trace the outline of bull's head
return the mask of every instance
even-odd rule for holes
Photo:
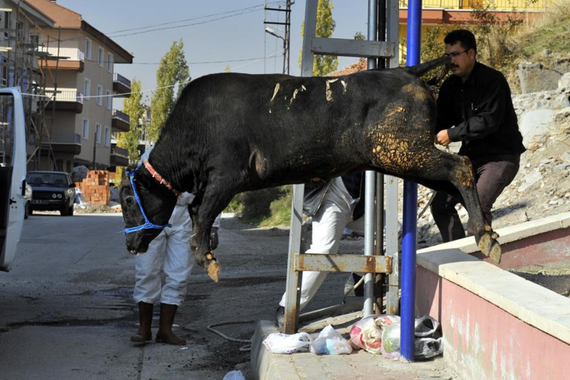
[[[120,190],[120,199],[125,226],[126,244],[128,251],[133,254],[137,254],[146,252],[151,241],[158,236],[167,225],[176,203],[176,195],[154,180],[143,166],[134,170],[127,170],[128,178],[122,182]]]

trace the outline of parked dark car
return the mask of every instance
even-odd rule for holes
[[[33,189],[32,195],[31,212],[38,210],[53,210],[60,211],[62,216],[69,216],[73,215],[75,198],[76,198],[75,185],[68,174],[64,172],[48,171],[35,171],[27,173],[26,181]]]

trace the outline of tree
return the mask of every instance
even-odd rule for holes
[[[335,29],[336,24],[332,16],[333,5],[332,0],[319,0],[317,11],[316,30],[316,37],[321,38],[330,38]],[[313,76],[325,76],[337,70],[338,66],[338,57],[325,55],[315,55],[313,63]],[[302,51],[299,57],[299,65],[301,68],[302,56]],[[304,23],[303,21],[302,30],[302,37],[304,37]]]
[[[172,110],[176,100],[180,94],[184,86],[190,79],[189,72],[189,68],[185,59],[182,38],[177,42],[175,41],[168,52],[162,57],[157,74],[157,88],[151,100],[150,108],[151,110],[151,123],[148,132],[148,137],[152,142],[157,140],[161,129],[165,123],[169,114]],[[175,96],[175,88],[177,89]]]
[[[129,160],[129,165],[136,165],[138,163],[140,156],[138,148],[139,142],[140,130],[141,126],[139,124],[144,112],[144,107],[142,101],[141,82],[135,79],[131,83],[131,96],[123,100],[123,112],[129,116],[130,122],[130,128],[128,132],[119,133],[117,137],[117,147],[118,147],[128,150]],[[116,180],[119,181],[122,177],[123,171],[123,167],[117,167],[116,174]]]

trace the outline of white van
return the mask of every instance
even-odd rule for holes
[[[25,214],[26,168],[26,147],[25,122],[21,92],[19,88],[0,88],[0,270],[9,271],[15,256],[17,245],[20,239]]]

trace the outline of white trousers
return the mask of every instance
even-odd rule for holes
[[[136,257],[135,262],[136,275],[134,292],[133,296],[136,302],[142,302],[153,304],[159,302],[178,306],[183,303],[186,293],[191,270],[195,261],[190,248],[190,240],[192,224],[188,211],[187,202],[178,202],[169,221],[172,227],[166,227],[150,244],[147,252]],[[162,283],[161,272],[164,272],[164,283]]]
[[[325,196],[323,203],[318,212],[313,218],[312,225],[312,243],[309,250],[305,253],[335,254],[338,253],[340,242],[344,228],[346,227],[358,232],[363,231],[363,217],[352,222],[352,211],[354,204],[340,177],[334,179],[329,190]],[[302,310],[310,301],[314,296],[327,276],[327,272],[320,272],[306,271],[302,273],[302,279],[299,311]],[[286,298],[286,293],[284,293],[280,302],[280,306],[285,306]]]

